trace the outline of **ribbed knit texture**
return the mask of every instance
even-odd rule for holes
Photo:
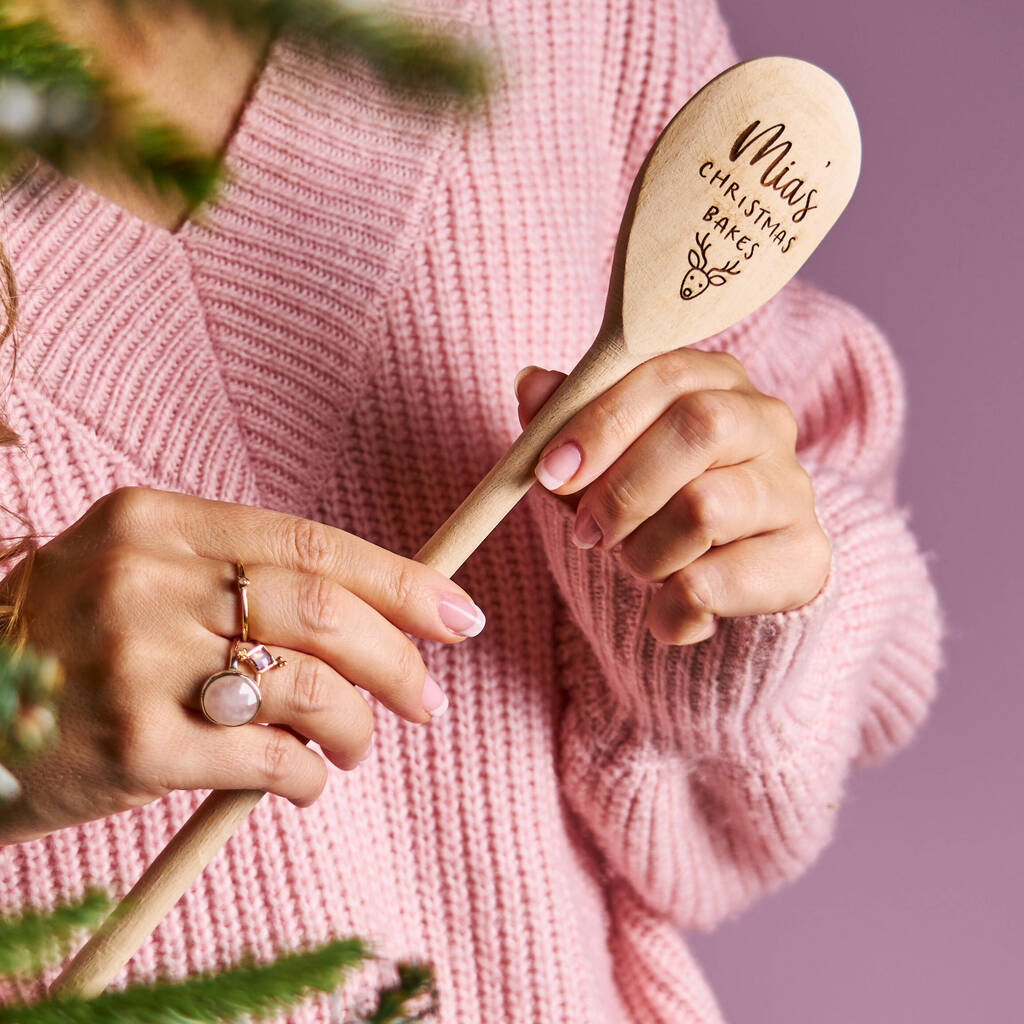
[[[926,712],[938,659],[938,615],[925,567],[892,496],[904,400],[897,369],[880,335],[848,306],[796,283],[743,324],[706,344],[735,352],[759,387],[791,403],[835,560],[825,591],[796,613],[723,621],[714,638],[691,649],[659,645],[640,626],[647,592],[608,553],[574,548],[564,507],[537,487],[469,561],[458,579],[489,615],[484,635],[453,648],[421,643],[426,662],[452,699],[449,714],[426,727],[403,722],[377,704],[375,756],[353,773],[334,771],[321,799],[306,811],[267,797],[115,982],[199,971],[355,932],[371,939],[386,959],[348,984],[332,1010],[339,1020],[392,973],[395,958],[424,958],[436,964],[443,1024],[699,1024],[722,1019],[679,929],[711,927],[806,867],[829,839],[848,768],[904,745]],[[322,520],[411,556],[518,434],[513,374],[526,363],[568,369],[586,349],[600,321],[613,241],[631,179],[662,125],[694,90],[733,59],[718,12],[709,0],[589,4],[436,0],[415,10],[492,45],[504,84],[476,118],[394,97],[355,61],[328,62],[296,39],[278,40],[228,147],[231,182],[220,201],[174,234],[145,223],[40,163],[4,194],[0,229],[21,287],[21,359],[7,408],[28,449],[2,457],[1,494],[45,535],[63,531],[106,491],[134,483],[264,506]],[[44,907],[96,883],[122,895],[203,797],[182,791],[144,808],[0,851],[0,905]],[[288,1019],[320,1023],[332,1012],[326,998]]]

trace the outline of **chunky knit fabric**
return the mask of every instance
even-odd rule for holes
[[[376,754],[355,772],[332,771],[325,794],[306,811],[268,796],[115,982],[200,971],[355,932],[370,939],[385,959],[348,982],[339,998],[312,1003],[289,1021],[343,1019],[407,957],[436,964],[443,1024],[556,1021],[560,1024],[710,1024],[721,1017],[681,932],[711,927],[806,867],[829,840],[848,769],[904,745],[926,711],[937,662],[937,609],[925,567],[892,496],[903,403],[899,375],[883,339],[854,310],[798,283],[738,327],[704,344],[736,353],[757,385],[791,404],[835,559],[825,591],[796,612],[724,621],[712,639],[688,649],[658,645],[640,625],[648,589],[623,571],[613,554],[574,548],[564,507],[537,487],[462,569],[458,579],[489,615],[483,635],[453,648],[421,643],[426,662],[452,699],[449,714],[427,727],[404,722],[376,704]],[[21,287],[20,358],[7,409],[28,448],[2,457],[2,495],[45,535],[63,531],[105,492],[133,483],[253,504],[321,520],[411,556],[518,434],[512,377],[526,363],[568,369],[585,350],[600,321],[613,241],[632,176],[666,119],[700,85],[732,60],[727,37],[711,2],[550,4],[505,0],[417,3],[417,16],[474,32],[493,48],[504,83],[475,117],[394,97],[355,61],[329,62],[295,38],[277,41],[228,147],[231,181],[220,201],[173,234],[143,222],[40,162],[4,192],[1,230]],[[152,805],[0,851],[1,906],[47,906],[94,883],[123,894],[204,796],[180,791]]]

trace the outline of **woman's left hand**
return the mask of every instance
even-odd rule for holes
[[[730,355],[682,348],[645,362],[571,419],[543,450],[535,474],[546,488],[577,503],[574,539],[579,547],[620,548],[623,565],[635,578],[661,583],[647,610],[646,623],[656,639],[671,644],[693,644],[714,634],[717,618],[789,611],[810,602],[824,587],[831,560],[830,544],[816,516],[811,480],[796,458],[797,422],[786,403],[757,391],[739,361]],[[516,378],[520,420],[524,427],[566,375],[529,366]]]

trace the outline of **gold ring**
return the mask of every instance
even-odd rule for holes
[[[249,611],[247,589],[251,582],[245,573],[244,567],[241,561],[236,561],[237,579],[241,602],[241,634],[240,638],[242,643],[246,643],[248,639],[249,617]]]

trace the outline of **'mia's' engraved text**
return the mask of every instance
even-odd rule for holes
[[[792,146],[792,142],[782,139],[786,129],[784,124],[778,123],[755,133],[761,122],[755,119],[737,138],[730,151],[730,160],[735,161],[758,142],[768,136],[750,158],[751,166],[775,154],[770,163],[764,168],[760,178],[760,183],[773,189],[791,206],[801,206],[792,216],[793,223],[800,223],[809,211],[818,208],[812,201],[818,190],[813,188],[804,191],[805,179],[795,175],[786,181],[786,176],[795,167],[796,159],[789,160],[784,167],[773,175],[778,164],[789,157]]]

